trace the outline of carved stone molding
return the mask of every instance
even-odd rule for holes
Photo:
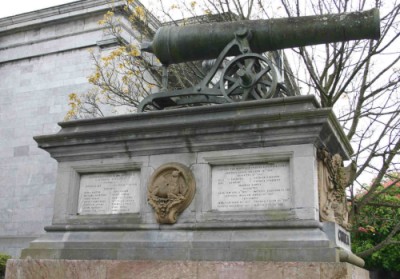
[[[321,221],[335,222],[348,230],[350,226],[348,219],[348,206],[346,198],[346,189],[352,181],[356,169],[354,163],[345,168],[341,157],[338,153],[332,156],[326,149],[319,149],[317,153],[318,161],[318,181],[319,195],[320,215]]]
[[[194,197],[195,191],[195,180],[191,170],[187,167],[179,163],[168,163],[159,167],[152,175],[149,182],[147,196],[149,204],[154,208],[156,217],[158,223],[169,224],[176,223],[178,214],[188,207]]]

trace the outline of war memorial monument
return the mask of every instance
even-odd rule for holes
[[[152,52],[165,66],[165,73],[169,64],[198,60],[215,59],[214,64],[201,82],[192,88],[156,93],[143,100],[136,114],[59,123],[61,130],[58,134],[35,136],[39,147],[47,151],[58,163],[57,184],[52,225],[45,227],[46,234],[35,240],[22,253],[21,260],[13,260],[8,263],[6,278],[30,278],[34,275],[72,277],[78,273],[83,278],[369,278],[368,272],[362,269],[363,261],[351,252],[349,226],[345,191],[352,174],[352,165],[343,168],[343,160],[350,160],[352,149],[331,108],[321,108],[314,96],[293,96],[278,81],[274,66],[262,53],[266,51],[317,44],[379,37],[379,15],[377,9],[360,13],[225,23],[214,23],[176,27],[162,27],[156,34],[152,43],[143,46],[143,51]]]

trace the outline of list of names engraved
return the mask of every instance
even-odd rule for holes
[[[212,169],[212,209],[220,211],[264,210],[290,208],[291,204],[291,192],[289,175],[289,162],[271,162],[273,163],[251,164],[246,164],[215,166]]]
[[[90,174],[82,174],[80,180],[80,188],[78,206],[78,214],[82,215],[93,214],[110,214],[133,213],[139,212],[140,208],[140,173],[137,171],[123,171],[119,172],[100,173]]]

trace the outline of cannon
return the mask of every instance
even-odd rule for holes
[[[169,26],[161,27],[156,33],[152,42],[143,44],[141,50],[147,52],[153,53],[165,67],[172,64],[200,60],[215,59],[214,64],[200,83],[195,86],[178,90],[155,93],[143,99],[138,108],[139,112],[151,109],[161,110],[173,106],[192,105],[196,104],[237,102],[270,98],[275,97],[278,85],[275,67],[262,53],[281,49],[362,39],[376,39],[380,38],[379,9],[373,9],[368,11],[349,13],[264,20],[254,20],[200,24],[184,26]],[[222,68],[218,82],[215,82],[216,74]],[[163,84],[168,84],[164,79]]]

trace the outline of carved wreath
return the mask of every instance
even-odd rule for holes
[[[176,223],[178,214],[188,207],[194,197],[195,191],[195,182],[194,177],[189,168],[179,163],[168,163],[159,167],[152,175],[149,182],[147,198],[150,205],[154,208],[156,217],[158,223],[171,224]]]

